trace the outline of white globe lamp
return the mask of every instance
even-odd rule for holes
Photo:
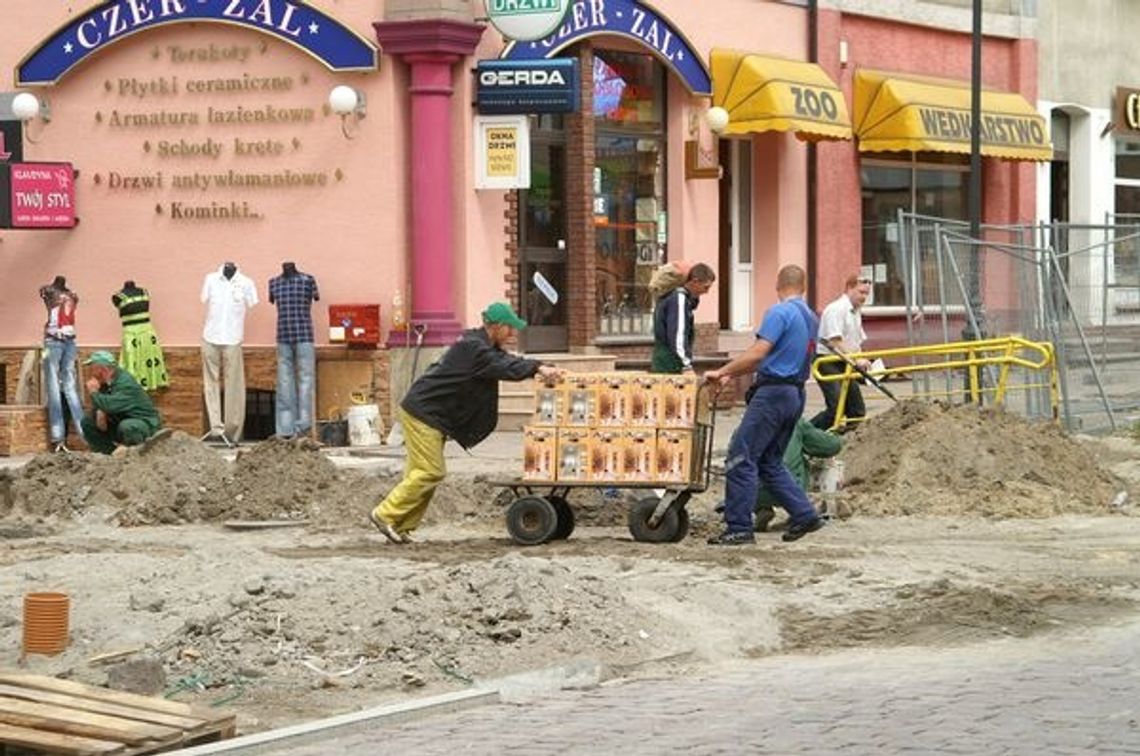
[[[730,117],[728,112],[724,107],[716,106],[708,109],[706,113],[706,121],[709,127],[713,132],[718,134],[724,131],[730,123]]]
[[[357,108],[359,101],[358,92],[353,88],[346,85],[340,85],[333,88],[329,95],[328,102],[330,107],[333,112],[343,116],[353,113]]]
[[[17,95],[13,98],[11,105],[13,113],[18,120],[26,122],[31,120],[40,114],[40,101],[34,94],[24,92]]]

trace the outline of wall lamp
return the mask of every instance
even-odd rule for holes
[[[728,112],[724,107],[716,106],[708,109],[705,116],[707,125],[713,133],[719,135],[728,127],[730,120],[730,116]]]
[[[45,124],[51,122],[51,113],[49,105],[46,99],[41,101],[36,95],[26,92],[15,95],[11,103],[11,109],[16,118],[25,124],[25,137],[31,143],[36,144],[37,140],[32,138],[29,126],[30,122],[38,116]]]
[[[342,132],[347,139],[355,138],[348,127],[349,116],[353,116],[357,127],[366,114],[366,100],[364,94],[355,88],[345,85],[339,85],[332,89],[328,98],[328,105],[332,112],[341,117]]]

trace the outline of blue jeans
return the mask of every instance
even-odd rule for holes
[[[66,435],[61,398],[61,391],[66,399],[74,429],[82,437],[82,430],[80,424],[83,413],[82,405],[76,382],[77,346],[74,339],[46,339],[43,357],[43,388],[46,395],[48,409],[51,440],[53,444],[64,442]]]
[[[280,436],[306,435],[312,426],[312,407],[314,400],[315,366],[315,350],[313,342],[292,344],[278,343],[277,351],[276,432]]]
[[[783,463],[783,455],[804,407],[805,396],[803,387],[792,385],[771,384],[760,386],[747,407],[744,415],[730,442],[726,463],[726,495],[724,516],[727,532],[751,532],[753,527],[753,510],[761,483],[788,512],[791,524],[797,525],[809,522],[818,516],[816,509]]]

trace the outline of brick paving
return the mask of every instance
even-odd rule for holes
[[[752,753],[797,754],[1140,754],[1140,624],[1025,640],[1006,640],[947,650],[909,648],[776,657],[709,668],[696,676],[614,682],[589,691],[570,691],[524,704],[499,704],[399,725],[374,726],[317,743],[258,750],[258,754],[304,756],[333,753],[355,756],[380,753],[461,755],[492,754],[729,754]]]

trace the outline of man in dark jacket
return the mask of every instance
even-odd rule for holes
[[[120,446],[135,446],[143,443],[162,428],[160,416],[151,398],[131,375],[119,367],[113,355],[105,351],[96,351],[83,364],[89,367],[90,377],[86,383],[93,409],[91,414],[80,420],[84,438],[93,452],[111,454]]]
[[[510,355],[501,347],[527,324],[506,303],[493,303],[482,312],[483,326],[469,330],[413,383],[398,412],[406,444],[407,460],[403,480],[369,513],[371,523],[393,543],[406,543],[422,519],[436,488],[446,475],[443,450],[446,438],[454,438],[465,450],[475,446],[493,431],[498,421],[498,385],[501,380],[520,381],[536,376],[548,381],[558,380],[562,371],[536,361]]]
[[[684,284],[661,296],[657,301],[654,312],[654,347],[651,360],[651,370],[655,373],[681,374],[692,371],[694,332],[694,312],[699,304],[700,296],[708,292],[716,278],[712,268],[702,262],[689,269]]]

